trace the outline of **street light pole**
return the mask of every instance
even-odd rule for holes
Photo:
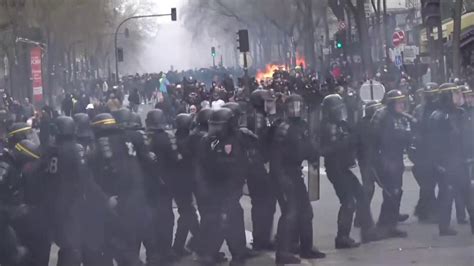
[[[120,29],[120,27],[128,21],[136,19],[146,18],[159,17],[167,16],[171,16],[173,21],[177,20],[176,19],[176,8],[171,8],[171,13],[167,14],[162,14],[142,15],[134,16],[127,18],[120,23],[117,27],[114,36],[114,40],[115,68],[115,78],[117,85],[119,82],[119,77],[118,70],[119,72],[118,56],[117,45],[118,33]]]

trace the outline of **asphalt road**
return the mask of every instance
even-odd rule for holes
[[[432,266],[474,266],[474,237],[471,233],[468,225],[457,225],[453,212],[452,226],[460,232],[457,236],[445,237],[439,237],[436,225],[422,225],[412,216],[405,222],[400,224],[400,228],[408,232],[408,237],[404,239],[391,239],[367,244],[353,250],[334,250],[334,238],[336,234],[336,222],[339,204],[333,188],[327,179],[322,168],[321,185],[321,199],[313,204],[314,217],[313,221],[314,235],[314,245],[328,254],[327,258],[322,260],[303,260],[302,265],[310,265],[327,266],[340,265],[363,266],[403,266],[407,265]],[[409,168],[404,173],[403,195],[401,207],[401,212],[412,214],[418,197],[418,187]],[[245,195],[241,201],[244,208],[245,221],[248,243],[251,243],[251,234],[252,228],[250,216],[250,199]],[[274,265],[274,253],[266,253],[254,259],[248,261],[247,265],[254,266]],[[375,220],[378,217],[382,200],[381,191],[378,187],[372,203],[372,210]],[[198,265],[193,261],[193,257],[187,257],[174,265]],[[55,247],[52,252],[52,259],[50,265],[56,265],[57,250]],[[355,239],[359,239],[359,229],[354,229],[351,234]],[[279,210],[275,215],[275,230],[279,215]],[[352,170],[359,176],[358,167]],[[151,108],[142,106],[143,112]],[[224,252],[228,253],[227,248],[223,247]]]

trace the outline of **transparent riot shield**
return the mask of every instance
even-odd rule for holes
[[[316,201],[320,199],[320,162],[319,157],[317,161],[312,163],[308,162],[307,167],[307,182],[308,190],[310,201]],[[321,108],[320,104],[310,104],[307,108],[308,112],[307,121],[308,121],[310,137],[314,139],[319,147],[320,142]]]

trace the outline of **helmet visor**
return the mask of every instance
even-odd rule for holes
[[[265,100],[264,105],[264,109],[266,114],[271,115],[277,114],[276,113],[276,104],[275,100]]]
[[[301,117],[302,115],[302,102],[298,101],[294,101],[287,103],[287,116],[290,117]]]

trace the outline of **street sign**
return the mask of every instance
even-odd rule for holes
[[[403,57],[404,63],[413,63],[416,58],[419,54],[419,48],[416,46],[405,46],[403,50]]]
[[[36,103],[40,102],[43,100],[43,96],[42,73],[42,51],[40,47],[34,47],[30,49],[31,76],[32,84],[33,93],[32,91],[34,102]]]
[[[330,53],[330,49],[328,48],[323,48],[323,55],[329,55]]]
[[[402,56],[400,55],[399,55],[395,56],[394,64],[395,62],[396,67],[400,68],[401,67],[403,63],[402,60]]]
[[[346,25],[344,21],[339,21],[338,24],[338,30],[341,31],[346,29]]]
[[[392,42],[395,47],[396,47],[405,42],[405,35],[404,31],[400,30],[395,32],[394,32],[392,36]]]
[[[385,88],[380,82],[371,79],[371,80],[367,81],[360,87],[359,91],[359,95],[362,101],[367,102],[373,100],[382,100],[385,93]]]

